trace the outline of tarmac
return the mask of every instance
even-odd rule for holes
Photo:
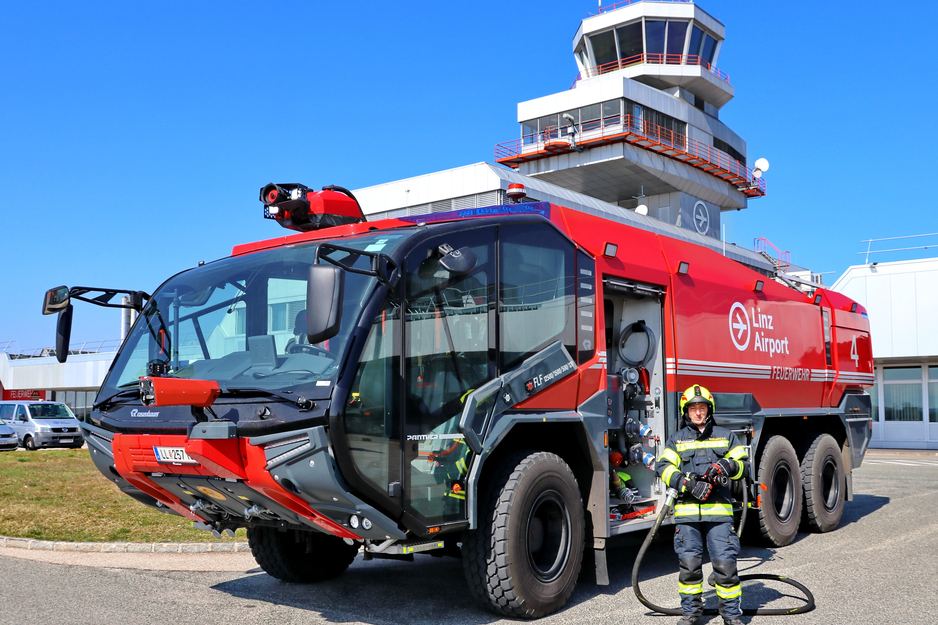
[[[166,543],[73,543],[57,541],[47,541],[0,536],[0,557],[4,556],[60,564],[103,568],[165,571],[246,572],[258,568],[246,542]],[[869,449],[866,454],[867,458],[913,457],[938,459],[938,450],[900,449]]]

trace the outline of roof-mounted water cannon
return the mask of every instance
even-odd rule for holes
[[[360,205],[352,193],[346,189],[333,185],[323,187],[321,191],[314,191],[301,184],[295,183],[270,183],[260,189],[260,200],[265,206],[265,218],[274,219],[283,227],[303,232],[335,226],[362,222],[366,221]]]

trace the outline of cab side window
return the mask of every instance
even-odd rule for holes
[[[16,420],[21,421],[28,421],[27,413],[23,405],[17,405],[16,414]]]
[[[576,359],[575,294],[575,252],[573,244],[550,226],[543,224],[501,226],[499,234],[500,271],[499,304],[501,371],[505,372],[557,340],[561,340],[572,357]]]
[[[13,420],[14,408],[13,404],[6,404],[1,406],[0,407],[0,421],[8,422]]]

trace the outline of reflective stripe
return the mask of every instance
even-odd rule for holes
[[[673,465],[669,465],[663,470],[661,477],[663,482],[668,486],[670,486],[670,481],[672,476],[677,473],[680,473],[678,469]]]
[[[729,478],[733,480],[738,480],[743,476],[744,470],[744,463],[740,460],[736,460],[739,468],[738,472],[734,475]]]
[[[748,454],[743,446],[736,446],[727,453],[725,457],[734,460],[741,460],[748,457]]]
[[[725,587],[715,583],[715,589],[718,596],[723,599],[733,599],[741,596],[741,585],[737,585]]]
[[[694,441],[676,442],[676,447],[678,452],[687,450],[704,449],[713,449],[728,446],[728,440],[726,439],[715,438],[701,441]]]
[[[700,507],[702,515],[733,515],[733,508],[731,504],[719,503],[714,503],[712,504],[701,504]]]
[[[659,462],[663,460],[667,461],[672,464],[678,466],[681,464],[681,459],[679,455],[674,451],[669,448],[665,448],[661,454],[658,460]]]
[[[702,582],[695,584],[685,584],[678,582],[678,589],[680,594],[686,594],[691,595],[702,594],[703,588]]]
[[[446,496],[457,499],[463,500],[467,499],[464,492],[457,493],[451,492],[447,492]]]
[[[700,507],[698,504],[690,503],[686,503],[682,504],[677,504],[674,509],[675,517],[690,516],[696,516],[700,514]]]

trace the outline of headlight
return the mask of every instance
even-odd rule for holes
[[[50,426],[38,425],[37,428],[37,432],[47,433],[52,431],[51,427]]]

